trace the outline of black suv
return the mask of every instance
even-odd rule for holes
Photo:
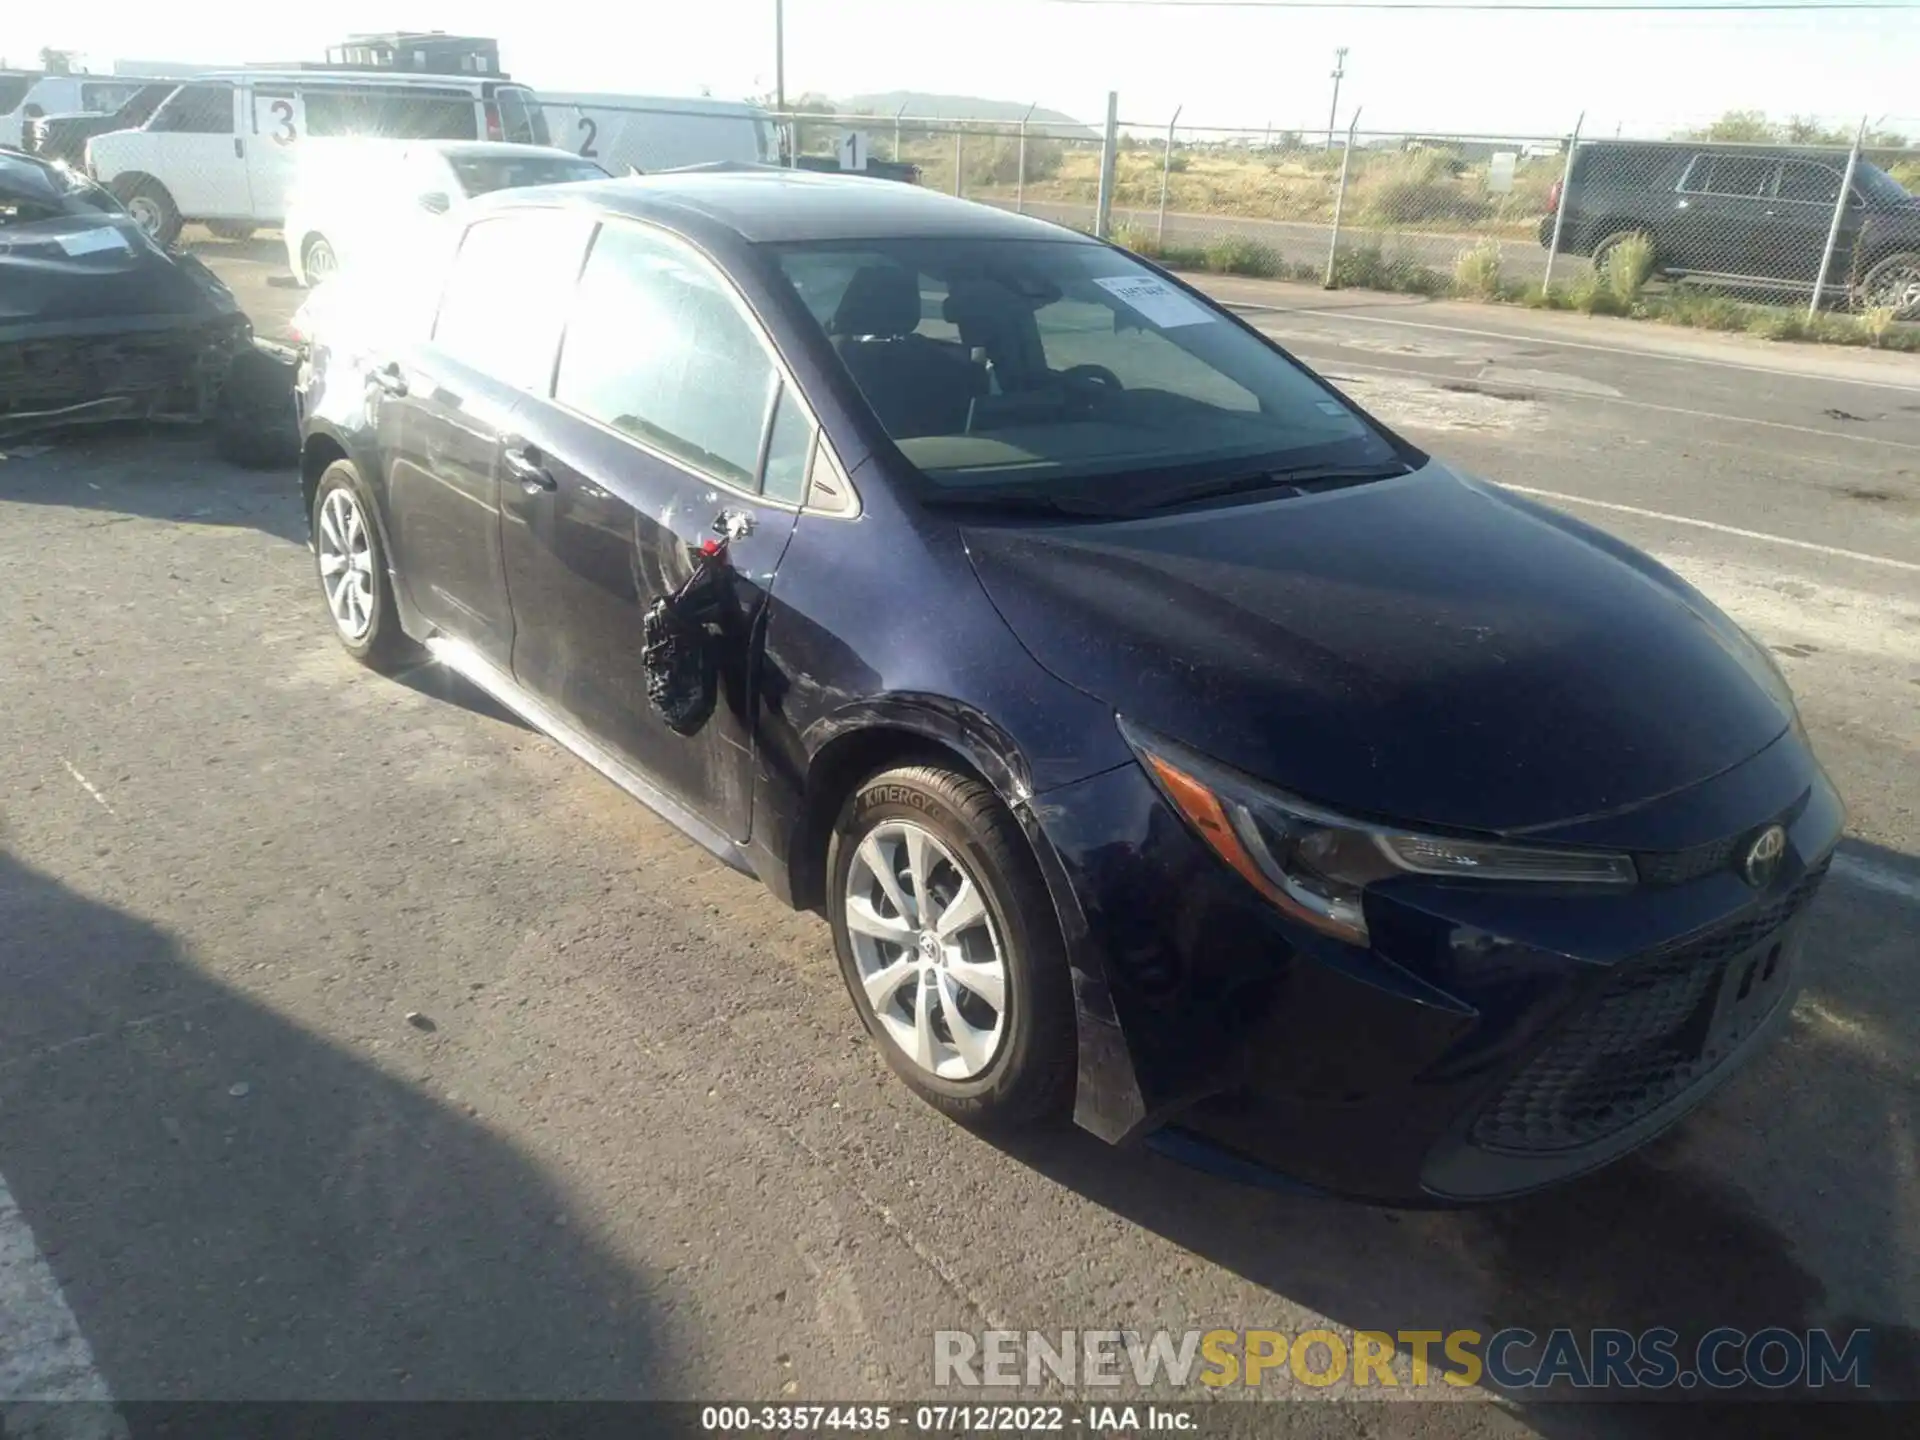
[[[1557,213],[1564,204],[1560,248],[1565,253],[1590,255],[1599,266],[1613,246],[1636,234],[1653,241],[1656,274],[1718,278],[1752,289],[1810,293],[1821,262],[1845,171],[1845,155],[1829,151],[1719,145],[1602,142],[1580,145],[1565,190],[1556,182],[1538,232],[1542,246],[1551,243]],[[1920,319],[1920,202],[1883,170],[1863,160],[1856,167],[1827,283],[1836,296],[1866,306],[1889,306],[1900,319]]]

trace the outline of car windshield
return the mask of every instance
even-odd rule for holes
[[[1908,191],[1887,172],[1871,164],[1863,162],[1857,166],[1855,181],[1857,188],[1865,195],[1883,203],[1902,204],[1912,199]]]
[[[502,190],[607,178],[609,173],[590,161],[562,156],[520,156],[502,154],[498,155],[451,155],[447,158],[467,196],[476,196]]]
[[[1402,452],[1333,391],[1202,300],[1113,248],[1074,240],[917,239],[772,245],[779,270],[820,327],[898,449],[927,480],[954,499],[984,488],[1033,494],[1105,492],[1122,501],[1139,482],[1185,473],[1255,473],[1388,465]]]

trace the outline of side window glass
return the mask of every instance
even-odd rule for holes
[[[1801,162],[1788,162],[1782,168],[1779,185],[1779,199],[1833,205],[1839,194],[1841,178],[1839,173],[1821,165]]]
[[[434,346],[457,360],[507,384],[541,395],[547,394],[555,353],[591,220],[570,211],[527,210],[478,221],[467,229],[449,273],[433,334]]]
[[[1756,198],[1770,194],[1777,162],[1768,159],[1733,155],[1712,155],[1707,157],[1704,169],[1704,183],[1696,183],[1689,187],[1707,193],[1733,197]],[[1697,161],[1695,169],[1696,178],[1703,172]]]
[[[721,282],[689,253],[636,227],[612,222],[603,226],[589,256],[574,301],[560,361],[555,398],[575,410],[743,488],[754,489],[765,423],[779,377],[755,330]]]
[[[151,130],[175,133],[234,134],[233,89],[224,85],[188,85],[180,88],[157,112],[149,126]]]
[[[783,390],[774,415],[763,474],[762,493],[771,499],[797,505],[804,500],[813,450],[814,427],[790,390]]]

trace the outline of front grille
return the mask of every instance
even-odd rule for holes
[[[1707,1027],[1727,961],[1751,949],[1792,920],[1811,899],[1827,869],[1824,862],[1777,900],[1726,928],[1623,966],[1550,1042],[1508,1081],[1475,1119],[1468,1137],[1484,1149],[1526,1153],[1547,1153],[1582,1148],[1622,1130],[1671,1101],[1716,1068],[1727,1057],[1708,1045]]]
[[[1684,883],[1731,866],[1736,852],[1745,836],[1734,836],[1703,844],[1681,852],[1641,852],[1634,855],[1638,876],[1643,883],[1658,886],[1670,886]]]

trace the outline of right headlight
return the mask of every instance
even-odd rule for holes
[[[1282,911],[1320,931],[1355,944],[1369,941],[1362,898],[1367,885],[1399,873],[1562,885],[1632,886],[1638,878],[1631,856],[1607,852],[1548,848],[1430,835],[1348,818],[1277,791],[1122,720],[1120,730],[1164,795],[1220,857]]]

